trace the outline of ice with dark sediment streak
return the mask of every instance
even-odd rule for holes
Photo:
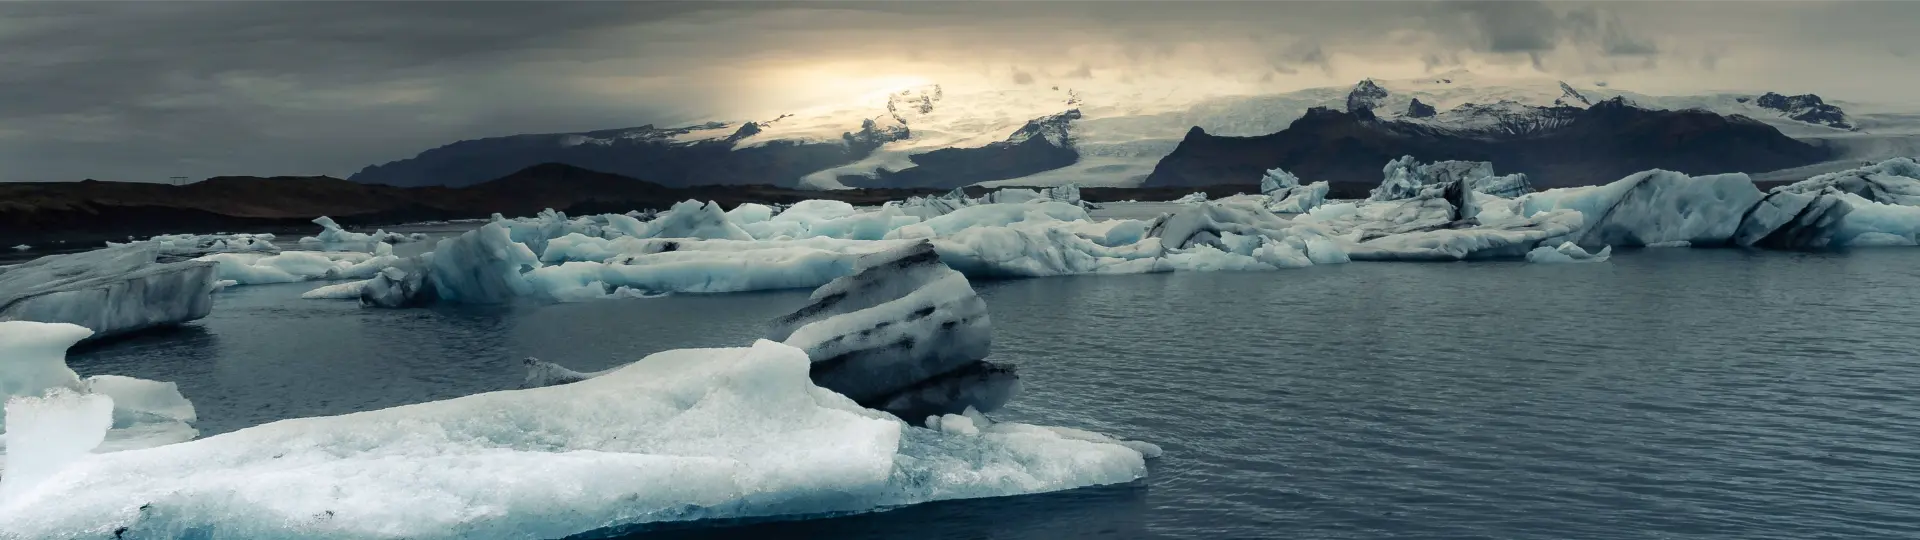
[[[766,337],[803,349],[815,361],[810,374],[815,383],[850,397],[863,406],[887,411],[905,419],[916,421],[930,415],[957,413],[970,407],[983,412],[995,411],[1013,397],[1020,385],[1012,367],[984,362],[991,348],[991,326],[985,303],[975,294],[965,276],[945,266],[930,241],[893,242],[887,250],[860,255],[851,274],[836,278],[815,290],[808,305],[773,322]],[[526,385],[537,386],[574,382],[607,373],[581,373],[552,363],[529,359]]]
[[[812,376],[817,385],[843,394],[868,407],[884,410],[910,420],[958,412],[970,406],[989,413],[1011,399],[1018,386],[1010,368],[981,365],[991,350],[991,322],[985,305],[963,275],[945,266],[931,243],[923,241],[863,257],[855,274],[837,279],[815,290],[808,305],[774,321],[766,337],[800,348],[813,359]]]
[[[212,309],[211,293],[218,278],[215,262],[165,260],[154,246],[136,243],[80,253],[47,256],[14,266],[0,268],[0,321],[11,320],[73,323],[93,330],[92,338],[108,337],[151,328],[178,324],[206,317]]]

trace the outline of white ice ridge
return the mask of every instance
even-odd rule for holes
[[[113,451],[156,446],[191,440],[198,432],[189,425],[197,419],[193,405],[180,394],[175,384],[113,375],[98,375],[82,379],[65,364],[65,351],[94,332],[73,324],[20,321],[0,321],[0,400],[6,401],[6,419],[0,422],[0,457],[6,460],[0,471],[0,496],[26,482],[25,476],[39,476],[51,460],[57,461],[90,451]],[[90,415],[66,416],[54,404],[83,402],[85,407],[103,406],[102,439],[85,434],[86,429],[61,428],[62,423],[82,425],[92,421]],[[65,446],[75,438],[93,441],[76,449]],[[29,424],[15,423],[16,417],[29,418]]]
[[[808,379],[809,359],[799,348],[764,340],[746,348],[677,350],[658,353],[602,376],[563,386],[496,392],[346,415],[285,420],[184,443],[140,450],[73,456],[73,450],[104,429],[96,405],[57,398],[34,406],[39,418],[66,417],[66,443],[33,480],[0,500],[0,537],[37,538],[76,537],[355,538],[560,538],[641,523],[763,516],[805,516],[870,511],[929,501],[1024,494],[1133,481],[1146,473],[1144,452],[1158,449],[1077,430],[1004,423],[959,433],[915,427],[816,386]]]

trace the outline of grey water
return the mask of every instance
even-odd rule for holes
[[[999,418],[1085,428],[1156,442],[1167,451],[1138,483],[1031,496],[944,502],[839,518],[763,523],[700,523],[669,526],[634,538],[1725,538],[1729,539],[1920,538],[1920,332],[1920,250],[1891,249],[1819,254],[1671,249],[1621,252],[1605,264],[1542,265],[1505,262],[1339,265],[1278,272],[1092,276],[974,283],[991,308],[996,360],[1019,364],[1026,390]],[[744,345],[760,335],[765,321],[805,303],[806,290],[551,305],[397,311],[363,309],[350,302],[297,300],[312,284],[241,287],[220,293],[212,317],[177,329],[76,351],[69,364],[83,375],[110,373],[176,382],[199,409],[203,434],[211,435],[285,418],[353,412],[516,387],[525,355],[594,370],[672,348]]]

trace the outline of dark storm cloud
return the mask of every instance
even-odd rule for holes
[[[1920,50],[1908,27],[1918,10],[1905,3],[1762,4],[1466,2],[1089,2],[665,3],[643,2],[226,2],[0,3],[0,180],[163,179],[173,175],[346,173],[463,138],[729,118],[855,95],[865,89],[820,83],[872,75],[910,75],[991,85],[1177,82],[1205,90],[1220,81],[1288,88],[1311,84],[1345,84],[1395,66],[1431,70],[1496,64],[1566,76],[1649,73],[1683,81],[1701,68],[1716,69],[1716,81],[1744,69],[1773,78],[1781,54],[1847,50],[1842,62],[1801,63],[1809,69],[1866,70]]]
[[[1559,44],[1560,15],[1542,2],[1488,1],[1473,1],[1435,4],[1438,9],[1456,14],[1464,19],[1474,38],[1471,42],[1480,50],[1497,53],[1530,53],[1551,50]]]

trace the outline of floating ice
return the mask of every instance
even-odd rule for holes
[[[803,349],[814,362],[812,379],[822,387],[844,394],[864,406],[884,410],[909,420],[971,408],[989,413],[1011,399],[1019,387],[1011,369],[987,365],[967,369],[989,355],[992,331],[986,307],[963,275],[945,266],[931,244],[922,240],[861,258],[855,274],[837,279],[813,291],[810,304],[776,320],[766,337]]]
[[[24,243],[19,245],[15,245],[10,248],[16,251],[25,251],[29,250],[33,247]]]
[[[1879,163],[1849,170],[1815,176],[1800,182],[1775,188],[1774,192],[1813,193],[1829,188],[1855,195],[1867,200],[1884,204],[1907,206],[1920,206],[1920,163],[1913,158],[1902,157],[1885,160]]]
[[[1193,204],[1205,202],[1209,200],[1207,193],[1203,192],[1195,192],[1169,202],[1180,204]]]
[[[12,397],[37,396],[50,389],[63,388],[76,391],[84,388],[77,374],[67,367],[64,354],[68,348],[93,334],[92,330],[73,324],[20,321],[0,321],[0,402]]]
[[[312,237],[303,237],[298,242],[302,244],[318,244],[329,250],[342,247],[370,248],[374,243],[386,243],[391,244],[422,240],[428,238],[423,232],[410,235],[399,233],[392,233],[379,229],[372,233],[357,233],[346,231],[331,218],[326,216],[321,216],[311,221],[323,228],[322,232]]]
[[[195,410],[174,384],[113,375],[98,375],[81,379],[65,364],[65,350],[92,334],[91,330],[73,324],[20,321],[0,321],[0,401],[7,401],[7,418],[0,425],[0,456],[9,459],[0,485],[20,485],[13,475],[38,476],[45,468],[47,455],[145,448],[189,440],[198,434],[189,424],[197,419]],[[87,438],[86,415],[61,415],[57,403],[80,403],[106,407],[103,445],[99,438],[72,453],[70,448],[54,451],[49,448],[66,447],[60,439]],[[49,432],[48,417],[70,425],[71,431]],[[30,419],[24,424],[14,422],[21,414]],[[51,392],[55,394],[43,400],[36,399]],[[0,499],[8,488],[0,487]]]
[[[431,257],[426,258],[428,280],[440,299],[456,302],[481,304],[502,303],[528,294],[534,290],[522,273],[541,267],[541,263],[529,247],[510,238],[508,227],[499,222],[493,222],[454,238],[440,239]]]
[[[195,261],[159,262],[159,247],[138,243],[80,253],[48,256],[0,270],[0,321],[12,320],[73,323],[93,330],[95,339],[149,328],[177,324],[205,317],[210,312],[217,269],[215,263]]]
[[[1526,256],[1527,262],[1538,263],[1574,263],[1605,262],[1610,257],[1611,247],[1604,247],[1596,252],[1590,253],[1571,242],[1565,242],[1556,247],[1550,247],[1542,246],[1529,251]]]
[[[401,259],[390,254],[378,255],[354,252],[284,251],[276,254],[252,253],[219,253],[200,257],[193,260],[219,263],[219,279],[232,280],[241,285],[247,285],[294,282],[324,279],[366,279]],[[383,242],[377,246],[389,246]]]
[[[32,481],[0,501],[0,536],[34,538],[80,536],[302,538],[559,538],[647,522],[868,511],[935,500],[1012,495],[1131,481],[1146,473],[1143,446],[1077,430],[997,423],[964,435],[913,427],[810,383],[807,354],[788,345],[762,340],[749,348],[680,350],[659,353],[599,377],[562,386],[497,392],[347,415],[287,420],[159,448],[72,457],[85,439],[64,446]],[[40,410],[66,433],[97,433],[102,414],[81,404],[57,403]],[[63,419],[85,416],[97,423],[91,430],[74,430]]]
[[[1382,184],[1371,192],[1368,200],[1376,202],[1408,199],[1416,196],[1429,187],[1458,182],[1469,191],[1509,198],[1520,196],[1533,191],[1525,174],[1496,176],[1491,162],[1443,161],[1426,164],[1417,163],[1412,156],[1404,156],[1386,164],[1383,168]]]

